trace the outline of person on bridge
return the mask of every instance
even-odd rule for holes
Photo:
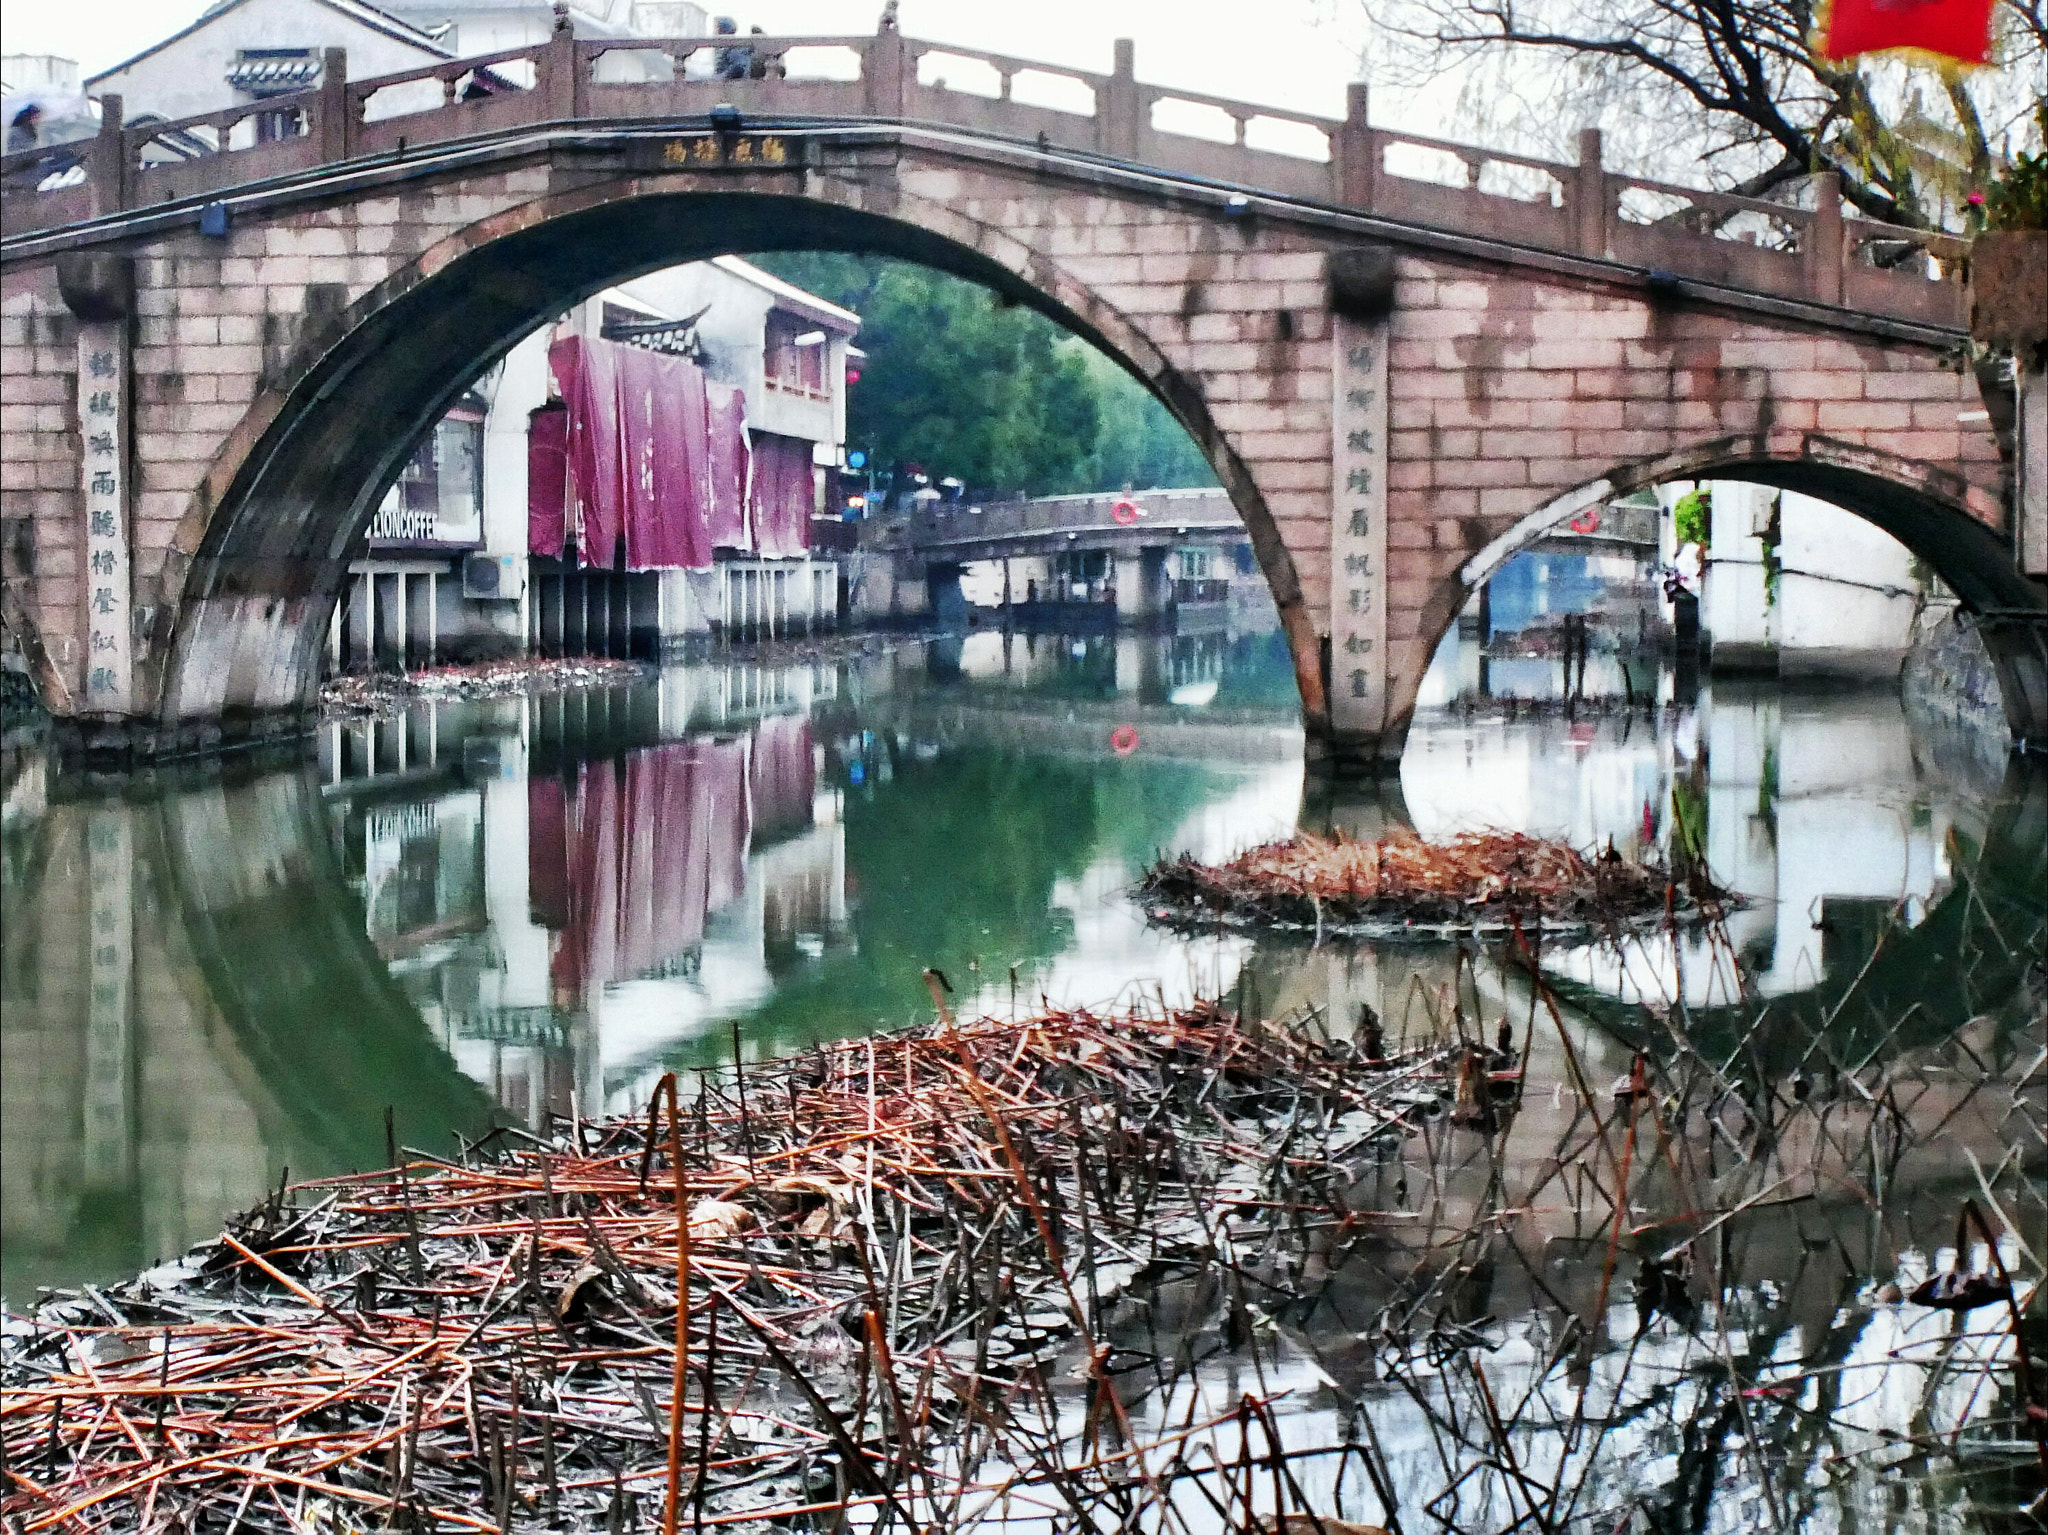
[[[39,103],[30,102],[15,113],[8,127],[5,144],[5,152],[11,154],[29,151],[39,147],[42,109]]]
[[[717,77],[723,80],[743,80],[748,77],[754,51],[746,46],[721,47],[716,54]],[[737,21],[729,16],[721,16],[715,20],[715,31],[719,37],[737,36]]]

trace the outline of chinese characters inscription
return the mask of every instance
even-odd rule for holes
[[[1334,328],[1331,656],[1329,705],[1333,725],[1340,731],[1376,733],[1384,727],[1387,688],[1386,541],[1387,334],[1385,325],[1338,318]]]
[[[83,324],[79,337],[79,413],[82,438],[86,544],[85,553],[83,675],[84,708],[94,712],[127,713],[131,702],[130,583],[124,453],[127,355],[121,324]]]

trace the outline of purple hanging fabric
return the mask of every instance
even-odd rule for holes
[[[755,547],[764,558],[786,558],[802,554],[808,549],[814,487],[811,443],[802,439],[760,432],[753,439],[754,475]]]
[[[711,477],[705,376],[688,360],[632,347],[614,346],[622,461],[626,471],[625,528],[627,569],[708,569],[712,560],[710,526]]]
[[[529,417],[528,471],[529,485],[529,553],[560,558],[566,534],[568,411],[558,403],[535,410]]]
[[[625,491],[619,424],[615,345],[569,336],[550,348],[550,367],[568,411],[568,533],[575,538],[580,562],[587,567],[614,568],[617,544],[624,531]]]
[[[710,537],[713,547],[744,550],[752,547],[748,516],[748,501],[751,460],[746,423],[744,394],[738,388],[707,380],[710,471]]]

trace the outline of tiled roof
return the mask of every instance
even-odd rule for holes
[[[309,51],[295,55],[239,57],[230,64],[226,72],[227,82],[236,89],[251,92],[280,92],[307,88],[317,83],[321,70],[321,61]]]

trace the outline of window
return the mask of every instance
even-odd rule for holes
[[[768,387],[813,394],[825,393],[825,363],[830,341],[827,334],[796,316],[774,311],[767,318],[764,337],[764,376]]]

